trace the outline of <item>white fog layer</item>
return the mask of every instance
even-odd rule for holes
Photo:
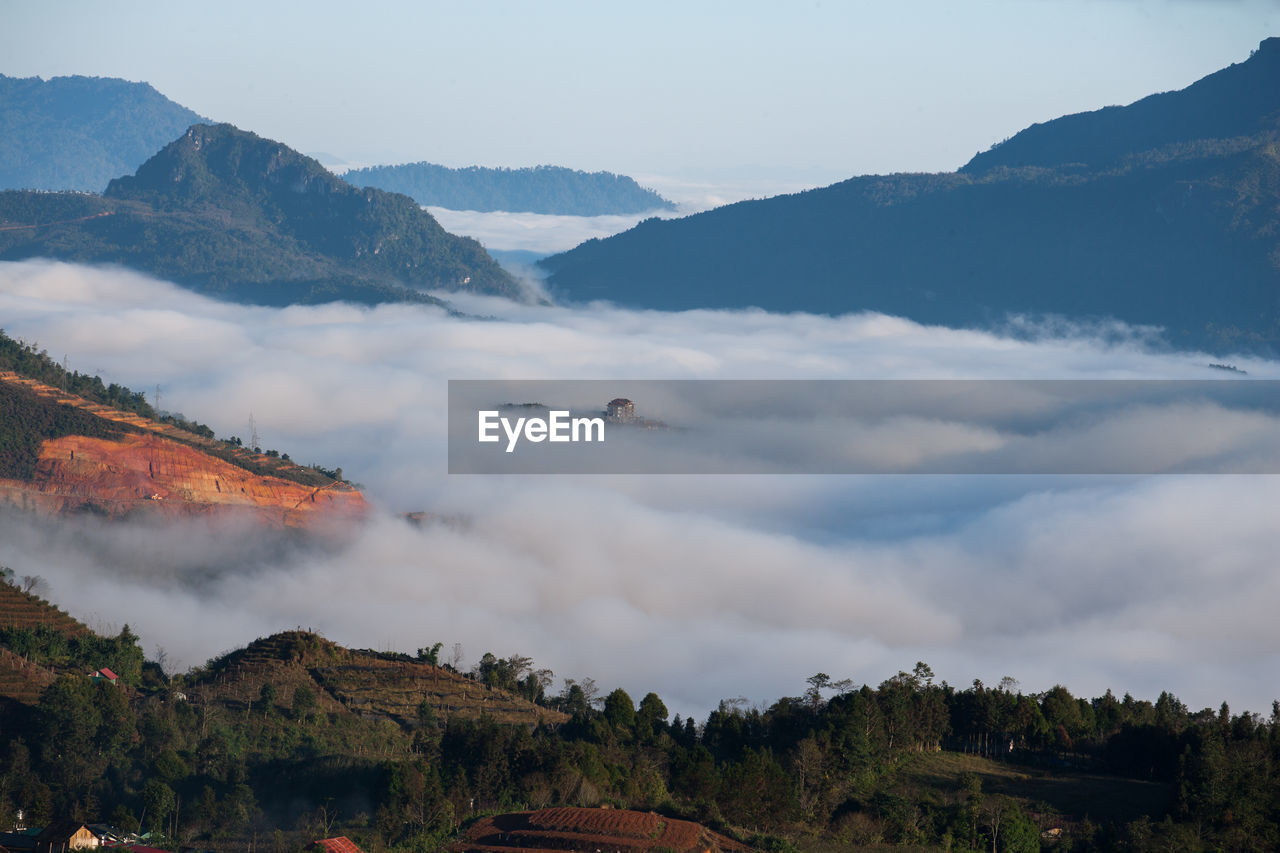
[[[164,527],[0,519],[0,564],[45,578],[48,598],[98,628],[129,626],[181,668],[283,628],[309,627],[344,645],[413,652],[434,642],[462,643],[467,667],[485,652],[528,655],[558,675],[660,695],[675,712],[703,714],[723,697],[744,695],[753,703],[801,693],[814,672],[875,684],[922,659],[953,685],[1012,676],[1029,692],[1063,683],[1079,696],[1113,690],[1151,699],[1168,689],[1193,708],[1228,700],[1234,709],[1268,710],[1275,686],[1257,674],[1278,671],[1280,635],[1271,611],[1280,591],[1272,560],[1280,550],[1280,481],[1270,476],[1041,477],[952,476],[449,477],[444,453],[448,379],[1214,378],[1209,355],[1150,349],[1144,334],[1115,327],[1020,329],[1016,336],[934,328],[872,313],[832,318],[747,311],[646,312],[609,307],[548,308],[474,298],[454,302],[461,310],[492,319],[462,319],[422,306],[259,308],[216,302],[135,273],[42,262],[0,263],[0,327],[76,370],[152,393],[159,384],[162,407],[208,424],[221,436],[247,436],[251,413],[264,446],[345,472],[378,508],[374,519],[342,545],[292,544],[195,523]],[[1234,357],[1251,377],[1280,379],[1280,363]],[[395,514],[425,510],[461,523],[411,526]],[[1259,424],[1229,420],[1223,441],[1246,440]],[[1213,429],[1214,412],[1200,412],[1189,428]]]

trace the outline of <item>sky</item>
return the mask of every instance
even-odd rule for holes
[[[263,3],[238,0],[209,4],[75,0],[17,0],[0,5],[0,73],[16,76],[100,75],[150,82],[167,96],[214,120],[227,121],[307,152],[323,152],[357,164],[427,160],[452,166],[551,164],[632,174],[651,186],[678,179],[746,184],[755,195],[826,183],[857,174],[949,170],[1031,123],[1175,89],[1247,56],[1263,38],[1280,33],[1280,5],[1273,0],[910,0],[902,2],[695,2],[667,0],[636,4],[559,0],[544,2]]]
[[[1280,596],[1280,529],[1274,524],[1280,476],[735,476],[459,477],[445,474],[446,380],[460,378],[1204,378],[1215,374],[1205,354],[1149,349],[1141,333],[1065,325],[1011,336],[929,327],[873,313],[835,317],[743,311],[651,312],[603,306],[530,306],[484,297],[458,300],[471,319],[419,305],[255,307],[216,302],[133,272],[38,261],[0,264],[0,314],[6,332],[67,358],[70,367],[141,389],[162,388],[164,405],[208,424],[220,435],[246,435],[251,412],[263,443],[303,462],[342,467],[378,507],[370,522],[342,544],[292,549],[240,529],[0,517],[0,564],[46,579],[45,595],[94,627],[112,632],[126,622],[176,672],[275,631],[307,626],[346,646],[410,652],[435,642],[462,643],[465,669],[486,652],[527,655],[561,679],[589,677],[638,697],[655,690],[673,711],[701,718],[722,699],[743,696],[754,705],[801,693],[813,672],[875,685],[922,660],[954,686],[1013,677],[1030,693],[1062,683],[1079,696],[1128,693],[1151,700],[1167,689],[1190,706],[1270,711],[1280,640],[1272,605]],[[1280,378],[1280,362],[1235,357],[1251,378]],[[413,527],[396,514],[417,509],[455,522]],[[1208,427],[1190,418],[1173,424],[1198,433],[1222,427],[1217,415]]]

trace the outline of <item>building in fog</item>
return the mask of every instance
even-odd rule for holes
[[[634,404],[631,400],[624,398],[615,398],[608,403],[606,407],[606,417],[609,421],[619,423],[632,423],[635,419],[635,409]]]

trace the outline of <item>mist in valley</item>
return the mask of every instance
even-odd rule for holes
[[[204,522],[105,525],[90,519],[52,523],[9,514],[0,519],[0,563],[45,579],[47,598],[96,627],[129,626],[176,671],[280,629],[308,627],[343,645],[410,652],[438,641],[463,645],[465,669],[486,652],[527,655],[562,678],[590,677],[638,696],[655,690],[675,712],[702,714],[728,696],[761,703],[803,692],[805,678],[818,671],[874,685],[923,659],[954,685],[1013,676],[1027,692],[1063,683],[1079,696],[1113,690],[1151,699],[1168,689],[1194,708],[1219,703],[1265,711],[1274,686],[1256,677],[1278,665],[1269,607],[1280,591],[1270,563],[1280,544],[1272,512],[1280,487],[1272,476],[449,476],[446,472],[446,381],[452,379],[1211,378],[1210,355],[1161,350],[1146,331],[1113,326],[1022,325],[1001,334],[927,327],[874,313],[832,317],[747,311],[651,312],[596,305],[554,308],[472,297],[454,300],[464,316],[412,305],[265,308],[221,303],[127,271],[30,261],[0,264],[0,314],[6,334],[37,343],[73,369],[150,392],[160,385],[161,407],[209,424],[220,436],[248,436],[250,414],[265,447],[345,472],[378,508],[368,523],[337,538],[297,538]],[[1279,378],[1280,365],[1255,358],[1232,360],[1254,378]],[[1258,425],[1250,421],[1223,439],[1246,447]],[[1216,423],[1212,412],[1185,427],[1201,432]],[[430,514],[419,526],[400,516],[413,510]]]

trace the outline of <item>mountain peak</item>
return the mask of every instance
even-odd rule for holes
[[[318,252],[327,267],[339,266],[338,276],[391,283],[403,289],[467,290],[519,298],[520,289],[475,240],[450,234],[410,197],[374,188],[356,188],[329,172],[318,161],[280,143],[227,124],[195,124],[144,163],[134,175],[112,180],[104,194],[107,199],[144,204],[167,213],[235,221],[238,232],[261,236],[271,247],[271,257],[258,257],[259,266],[277,263],[274,257],[294,248],[312,257]]]
[[[183,202],[205,202],[252,201],[266,187],[272,195],[287,194],[326,193],[344,189],[346,185],[330,173],[318,162],[280,143],[225,124],[193,124],[183,135],[146,161],[134,175],[113,179],[104,194],[109,197],[142,201],[163,206]]]

